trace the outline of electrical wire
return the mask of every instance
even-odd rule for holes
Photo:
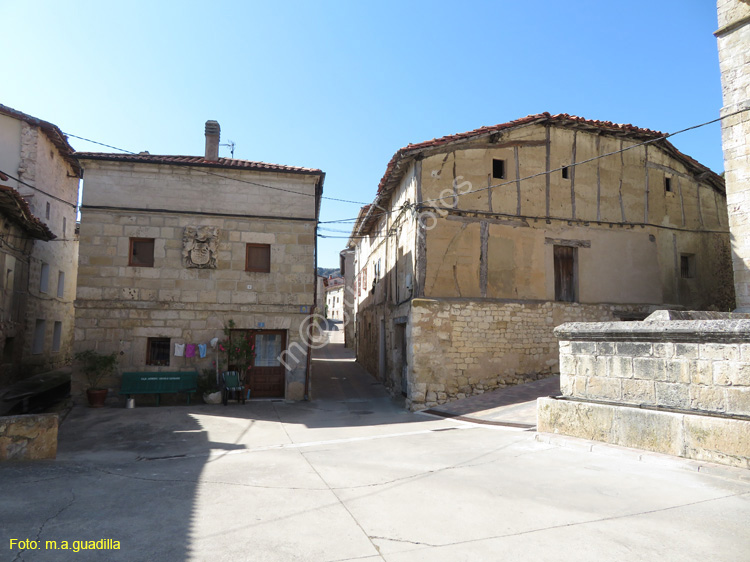
[[[65,204],[74,208],[77,208],[77,204],[73,204],[61,198],[47,192],[18,178],[13,176],[10,174],[1,170],[0,169],[0,173],[8,177],[21,184],[31,188],[49,197]]]

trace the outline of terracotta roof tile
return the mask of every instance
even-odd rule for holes
[[[52,240],[57,237],[49,230],[46,224],[34,215],[32,213],[26,201],[16,190],[9,186],[0,186],[0,213],[5,215],[18,224],[28,232],[35,238],[46,241]]]
[[[616,134],[620,133],[641,140],[648,140],[663,137],[664,133],[654,130],[643,128],[630,124],[620,124],[609,121],[592,120],[564,113],[553,115],[545,111],[544,113],[529,115],[525,117],[492,126],[486,126],[476,129],[418,143],[409,144],[396,152],[388,164],[385,172],[378,185],[378,193],[382,192],[389,181],[394,170],[403,157],[412,155],[426,149],[495,133],[505,130],[534,123],[545,124],[556,124],[562,126],[578,125]],[[713,172],[689,156],[682,153],[665,140],[664,143],[679,157],[683,158],[689,163],[707,172]]]
[[[299,167],[236,159],[220,158],[216,161],[210,161],[201,156],[167,155],[154,155],[146,153],[132,154],[77,152],[76,157],[82,160],[98,160],[154,164],[194,166],[217,168],[228,168],[250,170],[318,175],[323,175],[322,170]]]

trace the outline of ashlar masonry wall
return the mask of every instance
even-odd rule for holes
[[[650,305],[621,305],[609,304],[591,305],[546,301],[490,301],[463,299],[413,299],[407,333],[411,343],[408,360],[410,366],[408,395],[412,409],[417,410],[491,390],[544,378],[558,372],[557,338],[552,334],[555,326],[567,322],[616,320],[623,316],[648,313]]]
[[[301,325],[307,320],[314,303],[315,220],[315,175],[240,172],[227,168],[218,176],[185,167],[88,161],[84,164],[86,170],[80,232],[80,260],[76,307],[75,350],[94,349],[102,353],[117,352],[120,371],[213,369],[216,354],[209,346],[206,358],[175,356],[175,344],[207,344],[213,337],[224,338],[223,329],[232,320],[236,329],[249,330],[282,331],[291,356],[286,358],[284,398],[301,401],[305,393],[307,343]],[[218,231],[215,268],[188,267],[185,260],[185,239],[187,227],[209,227]],[[153,268],[128,265],[132,239],[154,239]],[[147,365],[148,338],[170,338],[170,356],[168,365]],[[247,271],[247,244],[270,245],[269,271]],[[119,388],[119,376],[103,383],[112,390]],[[280,188],[280,190],[255,188],[246,181]],[[73,392],[81,390],[83,380],[74,376]],[[223,355],[218,362],[225,368]]]
[[[538,431],[561,434],[684,457],[750,468],[750,315],[692,312],[658,311],[642,322],[612,323],[564,324],[554,331],[560,339],[560,377],[562,397],[558,399],[544,398],[538,401]]]

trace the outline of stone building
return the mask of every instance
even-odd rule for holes
[[[717,7],[719,28],[716,32],[722,80],[723,101],[722,116],[722,141],[724,153],[725,176],[734,262],[735,283],[738,311],[750,313],[750,225],[748,219],[750,215],[750,149],[746,140],[750,137],[750,31],[750,2],[739,0],[718,0]]]
[[[355,253],[353,248],[348,248],[340,252],[340,269],[341,273],[344,278],[343,301],[343,326],[345,339],[345,347],[352,348],[355,346],[355,323],[353,290],[352,289],[355,277],[354,264]]]
[[[567,321],[636,320],[663,306],[700,309],[727,305],[715,302],[720,271],[728,270],[728,233],[723,178],[676,149],[655,130],[547,113],[403,147],[390,160],[373,203],[361,211],[348,244],[355,250],[355,306],[358,361],[394,391],[404,393],[415,410],[494,388],[544,377],[558,371],[558,351],[552,328]]]
[[[0,346],[2,350],[2,362],[0,368],[0,388],[37,373],[55,370],[69,364],[72,346],[78,246],[76,231],[76,213],[80,167],[64,134],[55,125],[0,104],[0,192],[3,220],[0,250]]]
[[[326,293],[326,318],[341,321],[344,319],[344,277],[328,278],[325,289]]]
[[[257,354],[246,378],[253,396],[301,400],[307,395],[309,367],[306,323],[314,307],[316,228],[325,174],[319,170],[218,157],[219,125],[214,121],[206,122],[206,152],[205,156],[162,156],[147,154],[78,153],[85,175],[81,214],[81,246],[76,315],[76,348],[120,353],[120,370],[197,370],[227,367],[225,353],[211,348],[211,339],[224,337],[223,329],[235,324],[230,337],[250,337]],[[109,386],[116,389],[120,382],[111,379]]]

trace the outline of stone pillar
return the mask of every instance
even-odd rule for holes
[[[738,312],[750,312],[750,145],[747,140],[750,136],[750,61],[747,56],[750,51],[750,2],[746,0],[718,0],[717,5],[719,28],[715,33],[718,41],[723,97],[722,117],[743,111],[722,120],[722,137],[729,222],[732,243],[735,286]]]

